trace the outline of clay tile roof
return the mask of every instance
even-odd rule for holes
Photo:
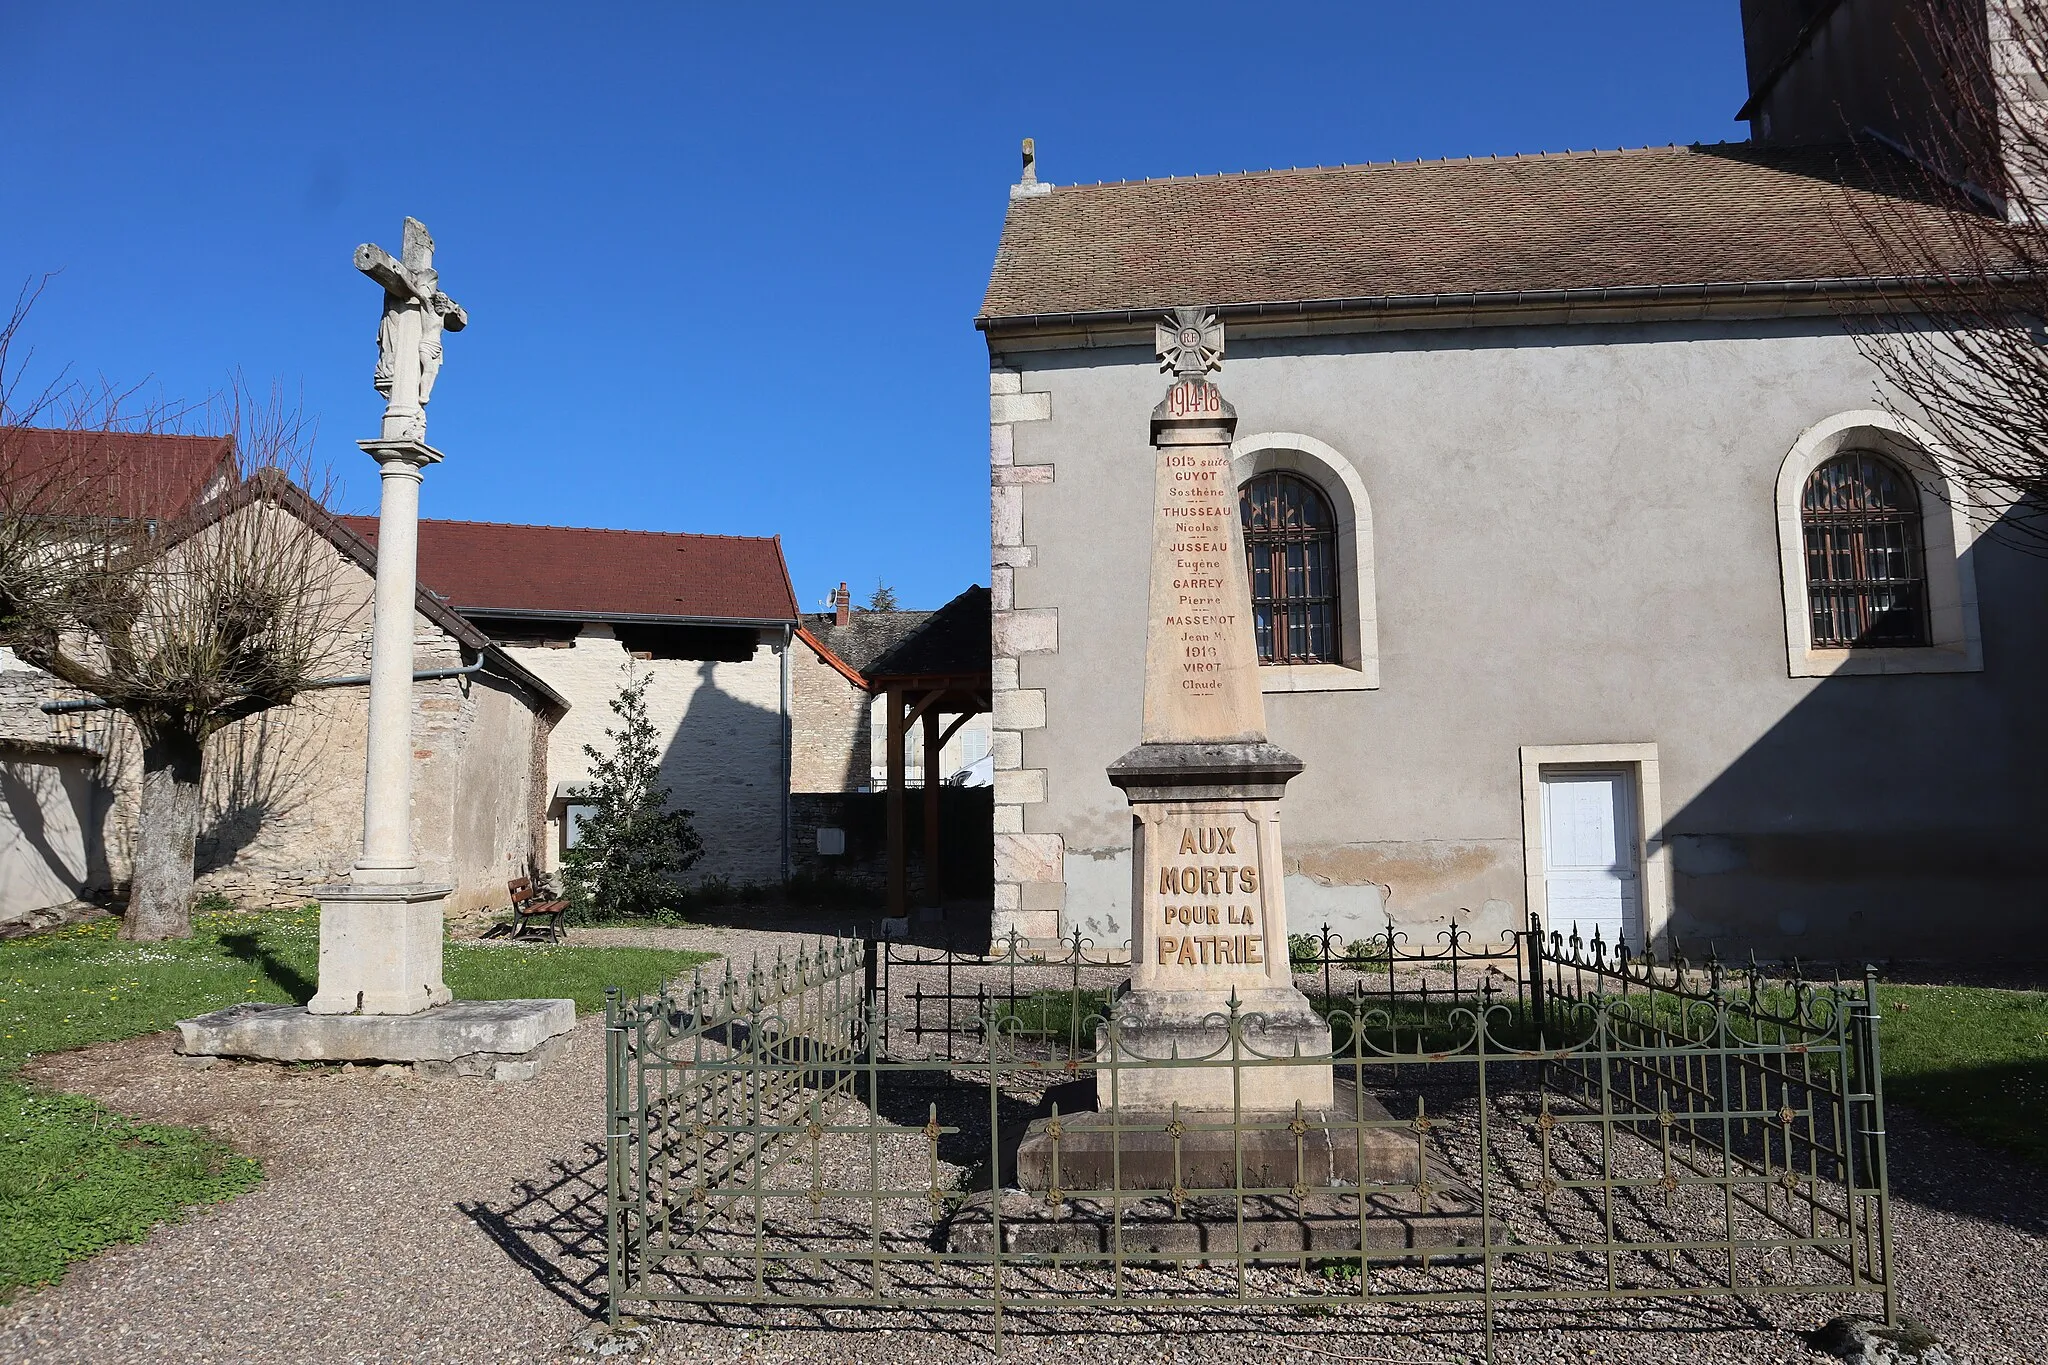
[[[460,611],[551,614],[597,617],[675,617],[701,620],[796,621],[798,612],[778,538],[631,531],[423,519],[419,526],[419,581]],[[348,516],[339,520],[374,546],[378,527],[374,517]]]
[[[35,511],[79,515],[110,515],[133,519],[169,520],[238,480],[233,437],[0,427],[0,483],[9,495],[31,499]]]
[[[811,635],[850,668],[865,674],[870,664],[908,637],[934,613],[926,611],[863,611],[857,609],[850,613],[849,623],[843,627],[836,625],[836,613],[807,613],[802,623]]]
[[[1365,165],[1065,187],[1011,202],[982,311],[985,323],[1036,315],[1158,310],[1178,304],[1233,305],[1865,277],[1853,242],[1856,200],[1935,215],[1936,209],[1912,198],[1908,164],[1845,146],[1779,147],[1726,144],[1421,163]]]
[[[934,612],[913,631],[862,671],[872,680],[895,677],[985,675],[991,672],[992,634],[991,597],[988,588],[975,584]]]

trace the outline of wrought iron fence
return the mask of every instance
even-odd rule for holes
[[[1339,1310],[1348,1303],[1477,1303],[1489,1359],[1497,1314],[1515,1304],[1777,1294],[1871,1294],[1894,1315],[1874,983],[1774,983],[1753,974],[1627,955],[1532,925],[1484,945],[1456,927],[1415,949],[1397,928],[1351,943],[1327,931],[1297,942],[1296,976],[1331,1029],[1327,1051],[1273,1047],[1267,1021],[1229,1005],[1193,1047],[1141,1056],[1116,989],[1128,968],[1077,938],[1051,958],[1012,943],[988,958],[848,939],[607,1008],[609,1302],[613,1314],[654,1303],[983,1310],[1000,1342],[1005,1314],[1025,1308],[1259,1306]],[[1195,1071],[1229,1078],[1228,1108],[1131,1103],[1129,1095],[1179,1092]],[[1244,1099],[1276,1090],[1329,1097],[1277,1106]]]

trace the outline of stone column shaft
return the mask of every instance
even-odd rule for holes
[[[440,454],[416,439],[358,442],[380,464],[380,524],[374,600],[362,849],[347,885],[323,888],[318,992],[306,1007],[311,1014],[414,1014],[450,1000],[442,975],[443,918],[440,904],[450,888],[420,884],[412,835],[412,674],[414,670],[418,508],[423,467],[440,460]]]
[[[418,505],[423,461],[404,450],[372,450],[380,462],[381,493],[370,685],[362,852],[353,867],[355,884],[399,884],[414,881],[417,868],[411,833],[412,776],[411,697],[415,652],[414,602],[416,597]]]

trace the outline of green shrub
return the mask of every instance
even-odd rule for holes
[[[563,855],[564,890],[575,915],[585,923],[592,918],[651,919],[674,915],[684,896],[683,874],[702,857],[702,846],[688,810],[669,808],[670,789],[660,783],[660,764],[655,731],[647,715],[645,694],[652,675],[632,679],[609,704],[621,723],[605,732],[615,747],[609,754],[584,745],[593,766],[585,801],[592,808],[578,826],[576,844]]]

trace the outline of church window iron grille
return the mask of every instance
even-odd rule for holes
[[[1868,451],[1847,451],[1818,466],[1804,484],[1801,509],[1812,645],[1816,647],[1911,647],[1928,645],[1925,566],[1917,491],[1911,479],[1892,462]]]
[[[1331,663],[1339,660],[1339,619],[1335,514],[1327,497],[1310,482],[1291,473],[1277,472],[1258,475],[1241,487],[1240,502],[1258,652],[1261,664]]]

